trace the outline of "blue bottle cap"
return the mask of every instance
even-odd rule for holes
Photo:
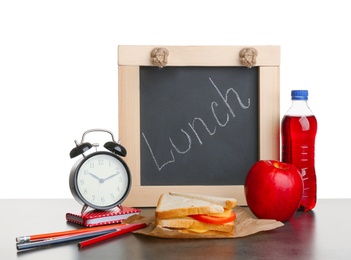
[[[291,96],[292,100],[308,100],[308,90],[292,90],[291,92]]]

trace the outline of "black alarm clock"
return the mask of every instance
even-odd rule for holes
[[[69,157],[74,158],[82,154],[82,157],[73,166],[70,173],[69,182],[70,189],[73,196],[83,207],[81,213],[83,214],[88,207],[99,210],[107,210],[116,207],[121,208],[121,204],[128,196],[131,186],[131,175],[128,166],[121,157],[125,157],[127,153],[126,149],[121,145],[115,141],[112,132],[104,129],[92,129],[84,132],[80,143],[76,142],[76,147],[71,150]],[[109,133],[113,141],[109,141],[104,144],[105,151],[97,151],[98,144],[92,144],[84,141],[85,136],[92,132],[102,132]],[[84,154],[95,145],[96,151],[86,155]]]

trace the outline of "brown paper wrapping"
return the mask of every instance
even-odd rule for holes
[[[163,228],[159,226],[155,226],[155,217],[147,218],[140,216],[133,216],[127,219],[124,223],[146,223],[149,225],[147,227],[133,232],[134,233],[142,234],[148,236],[163,238],[236,238],[248,236],[262,231],[266,231],[274,229],[280,227],[284,225],[283,223],[275,220],[267,219],[258,219],[249,214],[244,208],[237,206],[232,210],[236,213],[237,217],[235,221],[235,228],[234,234],[229,236],[224,234],[222,235],[217,232],[216,234],[194,233],[183,233],[177,230]]]

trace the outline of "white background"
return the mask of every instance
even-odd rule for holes
[[[69,152],[74,146],[74,139],[80,140],[84,131],[93,128],[105,128],[111,130],[118,139],[118,100],[117,45],[281,45],[281,117],[290,107],[290,90],[295,89],[308,89],[310,94],[309,104],[318,119],[318,130],[316,144],[316,168],[318,179],[318,198],[351,198],[350,143],[350,69],[351,49],[350,30],[351,18],[347,1],[211,1],[132,1],[79,1],[75,0],[45,1],[11,1],[1,0],[0,5],[0,111],[1,115],[0,138],[0,198],[71,198],[68,182],[69,173],[74,161],[69,158]]]

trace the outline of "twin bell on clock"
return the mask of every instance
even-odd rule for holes
[[[89,207],[99,210],[107,210],[118,206],[121,210],[121,203],[125,200],[129,193],[131,186],[131,175],[128,166],[121,157],[125,157],[127,153],[126,149],[121,145],[115,141],[112,132],[104,129],[92,129],[84,132],[80,144],[75,140],[76,146],[70,151],[70,157],[74,158],[78,156],[82,156],[73,166],[70,173],[69,182],[71,192],[74,198],[83,206],[81,214]],[[106,149],[99,151],[97,149],[99,144],[95,143],[93,144],[84,141],[86,135],[92,132],[103,132],[111,135],[112,141],[107,142],[102,146]],[[92,147],[96,147],[94,152],[88,152]]]

